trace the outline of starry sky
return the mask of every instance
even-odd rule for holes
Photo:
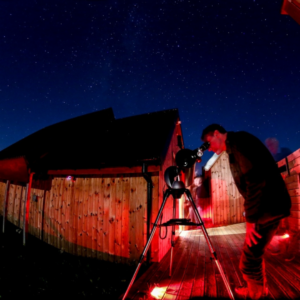
[[[208,1],[198,0],[30,0],[0,0],[0,150],[44,127],[71,118],[106,108],[112,107],[116,118],[124,117],[174,108],[178,108],[182,124],[185,147],[194,149],[201,145],[200,137],[203,128],[212,123],[219,123],[229,131],[245,130],[255,135],[263,141],[269,137],[277,137],[281,147],[287,147],[294,151],[300,148],[300,68],[299,64],[300,42],[300,26],[291,17],[279,14],[282,1],[246,0]],[[211,153],[205,156],[204,162],[210,157]]]

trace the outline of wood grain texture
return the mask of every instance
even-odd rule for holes
[[[99,259],[103,259],[103,251],[104,253],[103,246],[103,234],[104,214],[104,207],[105,187],[105,182],[104,178],[99,178],[98,181],[98,193],[99,199],[98,197],[97,214],[97,258]]]
[[[43,211],[43,241],[47,243],[48,243],[48,237],[50,233],[50,225],[49,214],[50,196],[50,191],[46,191],[45,195]]]
[[[103,258],[104,260],[108,260],[109,248],[109,218],[110,198],[110,180],[109,178],[105,178],[104,197],[104,203],[103,222]]]
[[[16,190],[16,185],[14,184],[10,184],[8,193],[8,197],[6,206],[7,214],[7,220],[12,223],[14,223],[13,214],[15,198]]]
[[[153,203],[154,209],[153,211],[155,216],[158,214],[158,211],[162,204],[163,198],[163,192],[167,187],[164,180],[164,175],[165,171],[168,167],[176,165],[175,162],[175,154],[181,149],[178,147],[177,134],[181,135],[181,130],[180,126],[176,126],[171,139],[162,167],[161,171],[159,173],[159,181],[158,188],[159,186],[158,196],[159,194],[158,200],[158,204]],[[164,256],[170,248],[171,234],[171,226],[167,232],[167,235],[165,239],[158,239],[158,256],[156,256],[159,262]],[[163,216],[162,221],[163,223],[173,218],[173,200],[171,195],[166,203],[163,212]],[[179,209],[178,205],[179,201],[177,199],[176,204],[176,210],[178,216]],[[177,225],[175,229],[176,235],[177,239],[179,232],[178,227]],[[161,229],[163,236],[165,233],[165,228]]]
[[[65,177],[57,177],[52,180],[51,189],[47,191],[34,188],[31,189],[29,220],[29,233],[54,246],[62,251],[77,255],[107,260],[119,263],[132,263],[137,261],[143,251],[146,241],[147,209],[147,183],[141,174],[122,174],[108,177],[69,179]],[[11,185],[9,192],[9,221],[18,226],[22,226],[24,201],[25,201],[25,188],[18,185]],[[154,201],[158,202],[158,174],[152,177],[154,183],[153,196]],[[3,205],[3,194],[6,186],[3,182],[0,188]]]
[[[120,176],[115,179],[116,186],[115,207],[115,216],[116,214],[115,223],[115,262],[117,263],[121,263],[122,259],[122,223],[123,203],[123,189],[122,191],[123,185],[123,180]]]
[[[130,181],[130,177],[125,177],[123,178],[122,179],[122,216],[121,237],[121,251],[122,263],[126,263],[129,260],[130,254],[129,234],[130,230]]]
[[[0,213],[3,217],[3,207],[4,199],[5,195],[6,183],[2,182],[0,182]]]
[[[242,215],[244,210],[243,205],[244,200],[240,193],[239,193],[232,176],[229,164],[228,155],[226,152],[223,152],[216,161],[209,171],[205,172],[205,177],[209,179],[210,183],[210,195],[211,215],[209,216],[212,220],[213,226],[221,226],[239,223],[244,221]]]
[[[148,207],[147,190],[147,183],[142,174],[142,166],[124,167],[116,167],[97,169],[73,170],[52,170],[48,172],[49,178],[45,181],[38,179],[33,181],[30,198],[29,225],[29,232],[33,235],[47,243],[63,251],[76,255],[101,259],[119,263],[136,263],[140,256],[147,241],[147,223],[155,220],[163,199],[163,190],[165,186],[164,177],[164,171],[170,166],[175,165],[174,158],[179,149],[178,143],[183,144],[180,122],[176,122],[166,145],[166,154],[160,165],[147,165],[147,172],[151,175],[153,184],[152,199],[150,199],[153,209],[149,221],[147,211]],[[8,220],[18,226],[22,226],[24,200],[24,187],[17,185],[10,185],[8,201]],[[153,243],[150,248],[152,261],[160,261],[170,248],[170,242],[171,230],[169,230],[166,239],[160,240],[158,230],[153,239]],[[173,218],[173,202],[171,198],[167,203],[163,215],[163,222]],[[3,210],[3,198],[6,183],[0,182],[0,211]],[[179,214],[178,202],[182,204],[182,200],[176,202],[176,218]],[[178,238],[179,230],[178,225],[175,229]],[[67,178],[70,174],[76,178]]]
[[[182,233],[176,243],[174,252],[175,258],[174,271],[171,277],[168,276],[169,266],[170,252],[164,257],[161,263],[152,265],[150,269],[144,273],[142,277],[135,282],[130,292],[130,299],[152,299],[149,293],[155,285],[167,289],[162,299],[179,299],[184,300],[207,298],[215,298],[230,299],[219,272],[215,265],[215,262],[210,260],[210,255],[208,248],[201,230],[191,230]],[[208,229],[208,233],[211,239],[219,260],[228,279],[235,297],[237,297],[234,291],[235,287],[245,284],[239,269],[239,262],[245,237],[245,223],[244,223],[215,228]],[[300,257],[298,252],[295,258],[292,262],[285,262],[283,257],[278,256],[274,257],[266,251],[265,255],[267,279],[270,294],[268,299],[298,299],[300,294]]]
[[[76,246],[77,250],[77,255],[83,256],[83,250],[82,252],[83,244],[83,234],[84,236],[83,227],[83,220],[84,216],[83,212],[84,192],[84,178],[77,178],[76,181],[75,197],[75,201],[77,204],[77,222],[76,226],[77,232],[76,236],[77,238]]]
[[[100,179],[92,178],[92,193],[91,214],[92,220],[91,224],[92,240],[92,258],[96,258],[97,256],[97,237],[98,239],[97,230],[98,208],[99,198],[99,188],[98,184],[99,180]]]

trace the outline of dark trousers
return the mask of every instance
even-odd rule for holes
[[[262,237],[261,239],[258,239],[258,244],[254,245],[255,246],[249,247],[245,241],[239,267],[243,275],[244,280],[251,284],[262,285],[264,284],[265,276],[265,266],[263,256],[266,248],[271,241],[273,236],[274,236],[279,225],[279,221],[268,226],[261,228],[258,225],[256,229]]]

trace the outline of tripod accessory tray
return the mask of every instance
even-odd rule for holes
[[[180,219],[171,219],[168,221],[164,223],[157,225],[158,227],[169,226],[177,225],[186,226],[200,226],[204,224],[202,223],[198,223],[190,222],[190,219],[182,218],[178,218]]]

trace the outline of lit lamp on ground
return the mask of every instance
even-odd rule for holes
[[[154,287],[150,294],[151,294],[152,297],[156,299],[162,299],[164,296],[166,292],[167,288],[168,287],[156,287],[158,286]]]
[[[290,237],[288,233],[286,233],[280,237],[283,239],[286,239]]]

